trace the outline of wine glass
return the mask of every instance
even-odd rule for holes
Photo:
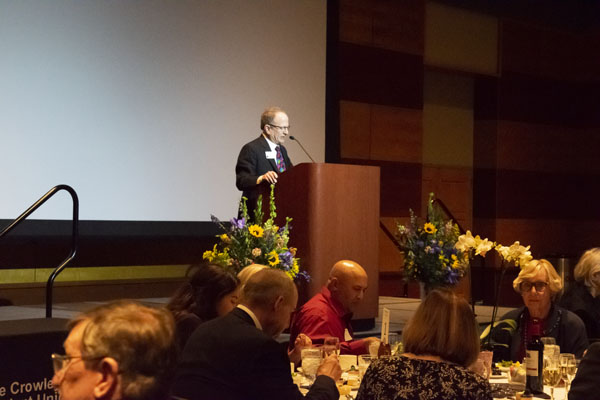
[[[306,348],[301,350],[302,370],[304,375],[308,380],[312,384],[316,378],[316,374],[322,360],[321,357],[321,350],[317,348],[311,348]]]
[[[551,387],[551,400],[554,400],[554,389],[560,381],[561,377],[560,368],[560,364],[558,355],[553,354],[546,357],[545,355],[544,359],[543,380],[544,385],[547,385]]]
[[[323,356],[325,357],[331,354],[335,354],[339,356],[340,351],[340,347],[339,338],[337,337],[328,337],[324,339],[323,347],[322,348],[323,352]]]
[[[566,381],[565,388],[567,394],[571,383],[575,376],[577,369],[577,367],[574,354],[568,353],[561,353],[559,357],[559,361],[561,370],[561,377]]]

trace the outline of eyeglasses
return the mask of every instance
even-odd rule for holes
[[[268,125],[275,128],[278,128],[282,130],[288,130],[289,132],[290,126],[279,126],[271,124],[266,124]]]
[[[84,358],[83,356],[73,356],[61,355],[56,353],[52,353],[51,356],[53,366],[53,370],[55,374],[61,371],[68,366],[71,360],[76,359],[88,360],[88,361],[101,359],[105,357]]]
[[[521,292],[529,292],[533,286],[534,288],[535,286],[536,292],[540,292],[544,291],[547,287],[548,283],[542,281],[534,282],[522,281],[519,287],[519,288]]]

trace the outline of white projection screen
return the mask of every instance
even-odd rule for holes
[[[289,112],[291,131],[319,163],[325,159],[325,129],[326,0],[3,0],[0,4],[0,98],[1,176],[0,219],[13,219],[56,184],[70,184],[79,194],[81,220],[134,221],[208,221],[211,213],[225,220],[235,215],[240,194],[235,187],[235,163],[241,146],[259,135],[259,115],[268,106],[277,104]],[[71,219],[71,196],[62,191],[29,218],[38,219]],[[285,142],[294,164],[309,161],[295,142]]]

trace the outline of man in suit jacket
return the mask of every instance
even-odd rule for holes
[[[211,399],[230,400],[271,400],[302,399],[302,395],[292,379],[289,359],[284,348],[274,340],[289,324],[290,316],[297,303],[297,290],[292,280],[281,270],[265,269],[254,274],[244,286],[240,305],[227,315],[202,324],[190,337],[183,351],[177,368],[173,394],[177,397],[193,400]],[[316,380],[305,398],[312,399],[338,399],[339,395],[335,382],[342,376],[337,356],[333,355],[325,359],[319,368]]]
[[[261,117],[261,135],[256,139],[244,145],[239,154],[236,166],[236,185],[239,190],[243,191],[243,195],[248,199],[247,204],[250,217],[255,209],[261,183],[273,184],[277,182],[278,174],[284,172],[293,166],[283,145],[285,139],[289,133],[289,118],[283,110],[277,107],[270,107],[264,111]]]
[[[568,396],[569,400],[584,400],[597,399],[600,394],[600,382],[599,378],[600,374],[600,342],[596,342],[590,346],[580,364],[576,375],[572,383]]]

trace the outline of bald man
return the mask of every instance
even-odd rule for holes
[[[359,340],[353,340],[353,331],[350,323],[353,313],[362,301],[368,284],[368,277],[366,272],[358,263],[348,260],[342,260],[335,263],[330,272],[327,284],[296,313],[290,328],[290,344],[294,344],[297,336],[301,333],[305,334],[316,344],[322,344],[325,337],[338,337],[340,342],[340,354],[364,354],[369,352],[369,344],[378,338],[367,338]]]

